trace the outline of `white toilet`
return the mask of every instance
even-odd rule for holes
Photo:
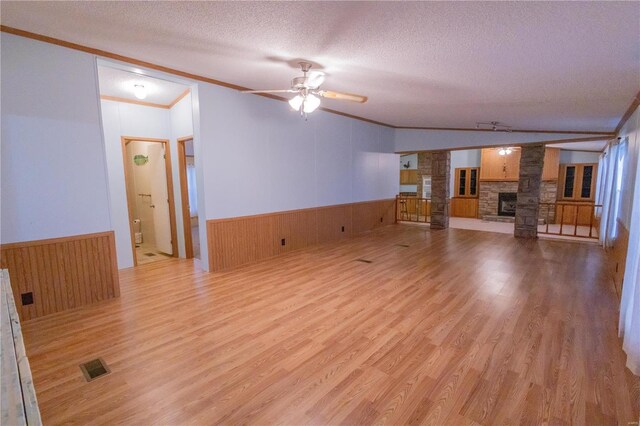
[[[143,242],[143,238],[140,219],[134,219],[133,224],[133,228],[135,244],[140,244]]]

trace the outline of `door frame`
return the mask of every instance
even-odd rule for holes
[[[193,135],[182,137],[177,139],[177,145],[180,189],[181,195],[181,205],[183,221],[183,226],[186,258],[189,259],[194,257],[192,236],[191,231],[191,224],[188,191],[188,185],[186,171],[186,154],[185,143],[190,140],[193,141]]]
[[[122,136],[121,139],[123,159],[123,164],[125,183],[125,191],[126,195],[129,220],[130,235],[131,241],[134,267],[138,265],[135,247],[135,237],[133,229],[133,221],[134,219],[130,199],[135,199],[131,197],[129,183],[131,178],[127,165],[128,160],[126,148],[129,143],[137,141],[144,142],[150,142],[161,143],[164,145],[165,157],[165,170],[166,174],[171,234],[172,257],[178,257],[177,237],[173,185],[170,149],[170,141],[167,139],[161,139],[140,137]]]

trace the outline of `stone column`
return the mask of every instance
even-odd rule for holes
[[[544,162],[545,148],[542,144],[522,147],[519,171],[519,176],[515,222],[514,236],[520,238],[537,238],[538,220],[538,215],[540,196],[541,182]]]
[[[450,190],[450,151],[437,151],[431,153],[432,161],[431,169],[432,173],[432,187],[431,210],[431,220],[430,229],[445,229],[449,227],[449,212]]]

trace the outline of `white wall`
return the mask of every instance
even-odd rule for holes
[[[417,169],[418,161],[418,154],[414,153],[412,154],[401,155],[399,161],[399,166],[400,170],[413,170]],[[403,167],[408,161],[410,164],[408,168]]]
[[[199,83],[200,129],[205,184],[202,192],[206,200],[206,220],[387,198],[393,198],[398,190],[398,156],[392,153],[392,129],[320,111],[310,115],[307,121],[289,109],[286,103],[261,97],[248,95],[217,86]],[[229,158],[243,158],[245,163],[240,166]],[[196,139],[196,165],[198,160],[198,140]]]
[[[455,197],[454,185],[455,186],[455,168],[474,167],[480,167],[481,161],[481,149],[472,149],[470,150],[457,150],[451,151],[451,164],[450,187],[450,196]]]
[[[430,150],[482,147],[500,145],[521,144],[583,137],[586,135],[574,134],[533,133],[472,131],[427,130],[417,129],[395,129],[394,136],[394,146],[395,152],[408,152]]]
[[[104,146],[100,124],[99,101],[95,60],[88,54],[3,33],[0,39],[2,53],[1,70],[1,202],[1,243],[9,243],[108,231],[111,227]]]
[[[168,109],[157,108],[121,102],[101,100],[105,146],[106,150],[111,204],[110,208],[116,240],[116,248],[118,256],[118,265],[121,269],[133,266],[133,255],[131,245],[130,229],[127,202],[121,136],[129,136],[145,138],[171,139],[170,113]],[[176,157],[172,149],[172,171],[177,168]],[[182,230],[182,222],[175,219],[179,236]],[[183,241],[181,253],[185,249]],[[176,185],[174,178],[174,195]]]
[[[598,163],[601,153],[599,152],[575,151],[567,150],[560,150],[560,164],[570,164],[593,163]]]

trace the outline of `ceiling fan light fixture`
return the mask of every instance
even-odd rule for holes
[[[302,96],[298,94],[293,98],[288,101],[289,104],[293,110],[298,111],[299,111],[300,108],[304,100]]]
[[[304,113],[311,113],[316,110],[319,106],[321,102],[319,98],[311,94],[308,94],[304,100],[303,109]]]
[[[133,90],[135,97],[141,100],[146,98],[147,94],[147,92],[144,86],[144,85],[139,84],[135,84]]]

